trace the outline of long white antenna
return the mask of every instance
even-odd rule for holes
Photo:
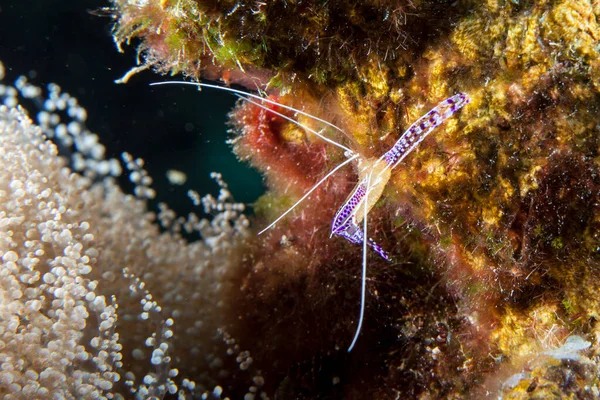
[[[366,290],[366,282],[367,260],[367,242],[368,238],[367,233],[367,226],[368,194],[369,194],[372,171],[369,174],[367,182],[364,200],[363,233],[363,246],[362,269],[361,298],[359,319],[357,328],[351,344],[348,349],[348,352],[351,352],[359,336],[361,330],[364,317]]]
[[[305,116],[320,122],[337,130],[345,135],[348,135],[342,129],[335,125],[325,120],[295,108],[281,104],[275,101],[264,98],[260,96],[231,88],[227,87],[203,83],[179,81],[164,81],[162,82],[157,82],[149,84],[153,86],[169,84],[175,84],[188,85],[212,88],[226,91],[239,94],[245,96],[251,97],[271,104],[276,105],[289,110]]]
[[[246,97],[238,94],[235,94],[244,100],[261,108],[267,111],[285,119],[306,130],[317,136],[323,140],[333,145],[338,147],[351,154],[355,154],[352,150],[347,147],[340,144],[324,136],[318,132],[308,127],[289,117],[274,110],[268,108],[263,105],[253,101]]]
[[[151,82],[150,86],[154,86],[170,84],[187,85],[198,87],[204,87],[217,89],[233,93],[244,100],[264,109],[287,120],[316,135],[325,141],[342,149],[352,156],[336,167],[331,171],[314,186],[300,199],[290,208],[268,226],[258,233],[260,235],[272,227],[290,212],[304,200],[332,175],[341,168],[357,158],[359,155],[355,153],[350,149],[322,135],[318,132],[308,127],[301,124],[297,121],[278,112],[267,108],[262,104],[252,101],[248,97],[252,98],[274,105],[278,106],[313,119],[331,127],[347,135],[342,129],[327,121],[292,107],[253,94],[227,87],[203,83],[199,83],[180,81]]]
[[[258,233],[258,235],[263,233],[275,225],[279,221],[289,213],[298,205],[304,200],[319,186],[324,182],[338,170],[358,157],[355,153],[354,155],[342,163],[337,166],[324,177],[314,186],[300,199],[290,208],[274,221],[269,225]]]

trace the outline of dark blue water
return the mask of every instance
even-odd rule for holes
[[[113,83],[135,64],[135,47],[127,48],[125,54],[118,53],[110,34],[113,19],[97,15],[97,11],[110,3],[100,0],[0,0],[0,58],[7,69],[7,80],[13,80],[20,74],[28,75],[33,84],[42,85],[54,82],[76,97],[88,111],[88,127],[100,136],[109,157],[118,157],[123,150],[146,160],[146,167],[155,182],[154,186],[159,194],[157,201],[165,201],[180,214],[185,214],[193,208],[185,193],[191,188],[201,194],[216,193],[218,186],[208,177],[211,171],[221,172],[237,201],[251,203],[264,191],[261,178],[256,171],[236,159],[226,141],[229,137],[226,124],[228,112],[236,102],[233,96],[216,91],[199,92],[192,88],[166,87],[149,87],[148,83],[173,78],[160,76],[150,71],[142,72],[123,85]],[[165,174],[168,169],[182,170],[187,174],[188,180],[183,186],[170,185]]]

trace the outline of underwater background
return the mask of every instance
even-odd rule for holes
[[[98,134],[111,157],[118,156],[124,151],[132,152],[146,161],[146,166],[153,178],[158,194],[156,201],[165,201],[181,215],[189,213],[194,207],[185,193],[190,189],[203,193],[214,192],[219,188],[209,174],[213,171],[219,171],[227,181],[236,199],[249,204],[255,201],[264,190],[260,175],[246,163],[240,162],[225,142],[229,139],[227,117],[237,99],[232,95],[215,91],[200,93],[192,88],[149,87],[150,83],[165,79],[150,72],[140,74],[126,86],[114,83],[135,64],[135,50],[130,48],[125,54],[117,53],[111,35],[111,17],[101,9],[108,6],[107,2],[98,0],[32,1],[8,1],[0,5],[0,58],[7,68],[7,81],[14,80],[20,75],[27,75],[37,86],[56,82],[66,91],[77,97],[88,110],[87,127]],[[165,174],[172,169],[185,172],[188,181],[183,185],[172,185]]]
[[[163,398],[326,399],[600,398],[600,45],[600,1],[581,0],[329,0],[112,0],[104,2],[27,2],[0,5],[0,199],[0,395],[6,398]],[[332,217],[369,171],[381,168],[376,158],[392,147],[402,132],[417,136],[437,121],[429,110],[439,104],[451,113],[388,174],[368,208],[368,235],[390,255],[388,260],[358,245],[331,235]],[[236,102],[228,93],[148,83],[172,78],[193,81],[219,80],[249,90],[260,89],[273,103]],[[298,208],[262,235],[258,234],[350,155],[356,160],[319,186]],[[355,347],[348,351],[358,324],[362,283],[365,288],[365,319]],[[184,171],[188,178],[182,186],[167,182],[168,170]],[[348,148],[345,152],[310,134],[317,131]],[[360,205],[349,212],[355,228]],[[322,120],[288,110],[290,105]],[[460,99],[460,111],[449,106]],[[23,103],[30,115],[15,106]]]

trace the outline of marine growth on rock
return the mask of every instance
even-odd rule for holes
[[[231,114],[233,151],[264,175],[268,190],[256,203],[250,221],[224,196],[204,202],[220,214],[211,222],[181,221],[165,208],[159,217],[168,230],[162,234],[142,199],[153,194],[140,161],[125,157],[139,185],[137,200],[124,194],[108,177],[115,162],[75,154],[70,166],[85,165],[81,174],[66,172],[67,162],[51,152],[29,170],[17,171],[16,163],[2,163],[0,215],[11,234],[0,233],[0,256],[7,286],[2,334],[25,334],[24,314],[43,314],[47,320],[83,322],[94,311],[107,318],[108,376],[101,375],[103,362],[82,366],[75,356],[54,364],[55,339],[34,340],[49,353],[48,366],[60,372],[64,362],[90,375],[71,384],[76,389],[85,383],[108,392],[119,381],[141,396],[164,383],[158,396],[184,388],[190,396],[296,398],[453,398],[599,398],[600,210],[600,53],[600,2],[579,0],[483,1],[323,1],[112,0],[108,6],[115,19],[113,34],[119,50],[135,42],[140,62],[120,81],[124,82],[147,69],[193,81],[213,80],[225,85],[237,85],[340,126],[342,133],[281,106],[240,102]],[[468,93],[472,102],[432,134],[393,173],[381,198],[369,213],[370,232],[388,252],[393,262],[370,256],[364,333],[352,353],[345,352],[355,329],[359,298],[361,253],[354,245],[328,236],[333,217],[356,183],[358,170],[349,166],[317,189],[301,206],[260,237],[256,235],[345,158],[342,152],[271,110],[322,133],[367,158],[385,153],[407,127],[441,100],[460,92]],[[3,133],[2,157],[30,159],[29,137],[43,154],[51,145],[16,111],[2,110]],[[0,378],[2,393],[15,393],[32,379],[51,393],[42,370],[11,360],[13,372]],[[90,340],[104,336],[86,323],[96,336],[76,336],[67,344],[93,357],[103,357]],[[45,194],[46,187],[67,197],[35,208],[27,197]],[[177,230],[208,229],[200,242],[186,243]],[[148,372],[147,365],[161,365],[166,356],[178,372]],[[103,293],[105,314],[87,299]],[[38,246],[48,260],[33,263]],[[61,251],[48,257],[48,242]],[[46,161],[62,165],[58,176]],[[79,175],[100,174],[103,183]],[[151,317],[157,320],[151,329],[144,321]],[[74,302],[61,300],[68,291]],[[2,336],[6,346],[17,346]],[[14,137],[29,138],[13,144]]]
[[[517,372],[576,333],[591,340],[594,354],[597,316],[598,226],[598,47],[600,5],[586,1],[471,2],[396,1],[268,2],[200,1],[152,3],[134,9],[125,1],[113,1],[117,23],[114,30],[117,44],[139,37],[143,64],[160,73],[180,73],[193,80],[216,79],[266,91],[277,100],[339,125],[347,135],[330,130],[330,136],[366,156],[383,154],[403,130],[433,104],[456,92],[468,92],[473,103],[422,145],[391,177],[392,183],[370,214],[374,234],[391,253],[393,264],[370,259],[368,336],[350,357],[385,367],[373,374],[353,364],[342,375],[342,394],[377,387],[377,393],[441,397],[503,392],[508,397],[544,395],[550,386],[558,394],[594,395],[596,382],[584,373],[575,385],[567,384],[563,365],[544,367],[533,377],[513,386],[503,384],[509,372]],[[295,288],[293,307],[305,327],[274,311],[263,317],[252,305],[243,318],[260,329],[282,319],[278,330],[267,330],[255,346],[263,350],[297,349],[288,365],[306,365],[301,377],[318,368],[309,359],[341,347],[355,314],[349,312],[359,260],[354,248],[326,239],[327,223],[357,177],[350,169],[313,195],[308,205],[257,242],[251,264],[262,268],[248,278],[249,298],[257,297],[268,309],[284,310],[281,294]],[[231,115],[237,130],[235,152],[265,174],[270,189],[256,207],[258,225],[269,223],[342,158],[340,153],[290,123],[250,104],[241,104]],[[278,381],[298,383],[304,380],[283,375]],[[323,395],[324,388],[315,383],[309,393]],[[328,314],[318,313],[316,304],[324,304]],[[335,321],[327,318],[333,306]],[[374,381],[358,380],[366,375]]]

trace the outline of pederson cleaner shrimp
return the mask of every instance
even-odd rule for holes
[[[347,147],[338,143],[294,119],[267,107],[263,103],[274,105],[312,119],[345,134],[341,128],[325,120],[300,110],[248,92],[211,84],[179,81],[154,82],[150,85],[177,84],[216,89],[230,92],[244,100],[297,125],[306,131],[343,150],[347,158],[328,173],[284,213],[261,231],[259,235],[271,228],[307,198],[323,183],[340,169],[355,160],[358,162],[359,176],[358,182],[348,197],[334,216],[331,228],[331,235],[340,236],[354,244],[362,244],[362,270],[360,310],[358,324],[352,341],[348,349],[348,353],[353,349],[360,334],[364,317],[366,289],[367,247],[369,247],[385,260],[390,261],[388,253],[367,235],[367,214],[378,201],[391,175],[391,170],[399,164],[430,133],[470,101],[467,93],[459,93],[444,100],[416,121],[405,131],[391,148],[379,158],[364,158]]]

